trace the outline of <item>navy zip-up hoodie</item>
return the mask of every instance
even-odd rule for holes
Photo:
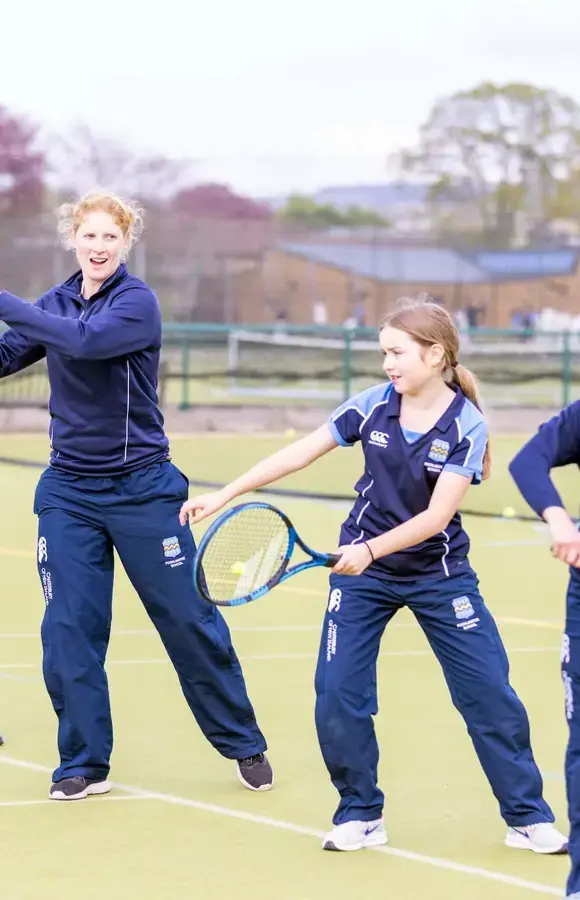
[[[81,296],[82,272],[78,272],[61,285],[53,288],[33,305],[5,291],[0,292],[0,318],[11,328],[0,337],[0,378],[15,373],[46,356],[51,389],[50,410],[51,467],[92,477],[119,475],[169,458],[169,447],[158,402],[157,390],[162,328],[159,303],[150,288],[121,265],[88,301]]]

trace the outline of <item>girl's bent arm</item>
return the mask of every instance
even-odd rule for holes
[[[191,524],[196,524],[240,495],[254,491],[258,488],[272,483],[293,472],[303,469],[320,457],[339,446],[326,424],[301,439],[287,446],[261,461],[244,474],[213,494],[205,494],[186,501],[181,508],[180,519],[182,525],[189,519]]]
[[[305,468],[317,459],[338,446],[326,424],[297,441],[287,446],[261,461],[244,474],[226,486],[222,491],[228,502],[238,496],[274,482],[291,473]]]
[[[471,483],[471,478],[452,472],[443,472],[439,477],[428,507],[425,511],[417,515],[386,533],[366,542],[375,558],[389,555],[419,544],[433,536],[443,532],[458,509]]]

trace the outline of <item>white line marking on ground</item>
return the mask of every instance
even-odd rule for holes
[[[39,668],[41,663],[2,663],[0,666],[0,670],[11,669],[18,669]]]
[[[16,801],[0,801],[0,807],[4,808],[11,807],[20,807],[44,805],[49,805],[54,806],[56,801],[47,798],[45,799],[24,800]],[[132,794],[116,796],[117,795],[101,795],[98,799],[102,801],[112,802],[117,801],[132,801],[152,799],[158,799],[146,792],[142,794]]]
[[[287,654],[267,654],[247,655],[239,656],[242,663],[252,661],[265,661],[311,659],[316,659],[316,653],[289,653]],[[379,654],[380,657],[411,657],[432,656],[433,652],[430,648],[424,649],[392,651],[384,651]],[[560,648],[556,646],[540,646],[534,647],[511,648],[507,650],[508,654],[518,653],[557,652]],[[107,664],[120,665],[151,664],[170,663],[168,658],[161,659],[113,660]]]
[[[28,559],[35,559],[35,554],[31,552],[17,549],[0,547],[0,555],[12,556],[13,557]]]
[[[112,786],[132,796],[158,800],[173,805],[180,806],[269,827],[319,839],[323,837],[325,832],[309,827],[229,808],[168,794],[149,791],[135,786],[112,782]],[[563,896],[561,889],[554,886],[528,881],[508,874],[455,862],[448,859],[430,856],[389,846],[375,847],[374,851],[437,868],[485,879],[544,894]],[[0,763],[39,772],[50,773],[52,770],[45,766],[20,760],[0,754]]]
[[[262,654],[239,656],[242,663],[257,661],[314,660],[318,657],[313,653],[289,653],[287,654]],[[170,664],[170,660],[166,657],[163,658],[125,659],[113,659],[107,661],[106,666],[161,665]],[[429,657],[434,654],[430,648],[423,649],[392,651],[384,651],[379,654],[380,657]],[[516,647],[507,649],[508,655],[516,653],[540,653],[547,652],[552,653],[559,652],[559,646],[533,646],[531,647]],[[0,663],[0,670],[23,669],[35,669],[40,668],[40,662],[34,663]]]
[[[508,625],[514,625],[528,627],[548,629],[551,630],[562,631],[564,627],[564,623],[559,623],[553,620],[534,619],[506,616],[495,617],[497,622]]]
[[[318,625],[291,625],[243,626],[239,626],[228,622],[234,632],[253,632],[257,633],[262,632],[320,632],[322,624]],[[389,623],[389,629],[418,628],[418,622],[414,622]]]
[[[255,626],[239,626],[229,623],[234,633],[285,633],[320,632],[322,625],[277,625]],[[154,629],[120,629],[111,632],[111,637],[156,637],[159,633]],[[0,640],[23,639],[40,639],[40,631],[36,632],[0,633]],[[418,624],[414,622],[405,622],[403,623],[393,623],[389,625],[389,629],[418,628]]]
[[[0,679],[4,680],[8,680],[22,682],[34,682],[39,680],[39,676],[17,674],[4,672],[0,672]]]
[[[540,546],[547,547],[549,542],[546,540],[535,540],[532,539],[528,540],[512,540],[498,541],[484,542],[481,546],[490,547],[503,548]]]
[[[241,633],[320,633],[321,625],[282,625],[252,626],[238,626],[229,622],[230,628],[234,634]],[[495,616],[495,620],[503,624],[562,630],[564,626],[556,620],[530,619],[515,617]],[[153,629],[122,629],[111,632],[111,637],[157,637],[157,632]],[[40,640],[40,632],[20,632],[18,633],[0,633],[0,640]],[[419,629],[418,622],[389,623],[388,631],[395,629]]]

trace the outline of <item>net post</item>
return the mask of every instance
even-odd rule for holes
[[[348,400],[352,393],[351,386],[352,388],[352,329],[343,326],[344,344],[343,371],[343,385],[344,401]]]
[[[235,329],[235,326],[229,326],[227,333],[228,376],[230,389],[237,387],[237,375],[239,364],[239,343],[238,334]]]
[[[180,410],[188,410],[190,405],[189,400],[189,343],[186,335],[184,335],[181,347],[181,399],[179,407]]]
[[[566,407],[571,402],[572,361],[570,339],[570,332],[566,330],[563,334],[562,378],[562,407]]]

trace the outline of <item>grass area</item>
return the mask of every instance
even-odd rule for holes
[[[7,742],[0,752],[0,802],[1,808],[2,891],[7,900],[128,900],[179,900],[189,896],[213,900],[232,892],[241,900],[339,900],[376,893],[378,887],[395,900],[469,898],[473,900],[517,900],[536,893],[557,893],[563,888],[569,860],[515,852],[503,847],[504,826],[462,723],[449,698],[440,671],[411,615],[400,613],[385,635],[379,669],[380,712],[376,722],[381,749],[380,778],[387,795],[386,819],[392,853],[324,854],[315,833],[327,829],[337,799],[320,758],[313,722],[313,676],[320,624],[327,597],[325,573],[314,571],[293,579],[259,602],[226,613],[276,772],[276,787],[270,794],[250,794],[238,784],[231,764],[210,749],[191,718],[161,644],[119,566],[116,584],[114,630],[107,662],[116,732],[112,778],[123,786],[109,796],[75,804],[44,803],[55,758],[55,718],[42,682],[38,630],[44,607],[35,567],[35,520],[31,511],[38,471],[0,465],[0,488],[5,514],[0,521],[0,563],[2,570],[0,653],[0,728]],[[465,518],[473,542],[472,561],[510,653],[513,683],[529,710],[536,758],[545,775],[546,795],[565,831],[566,813],[562,770],[566,734],[558,653],[567,572],[549,556],[545,531],[530,522]],[[287,440],[222,435],[173,440],[174,461],[192,478],[226,480]],[[286,499],[280,503],[312,546],[332,549],[345,510],[340,504]],[[361,469],[358,451],[337,451],[310,469],[287,480],[287,486],[333,492],[349,490]],[[499,509],[516,500],[503,466],[523,439],[496,440],[496,474],[487,486],[471,489],[467,504]],[[2,454],[43,461],[47,456],[47,438],[2,436]],[[574,498],[578,473],[566,470],[558,474],[568,497]]]

